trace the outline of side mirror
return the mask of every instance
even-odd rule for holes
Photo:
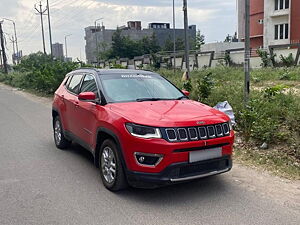
[[[190,94],[190,92],[185,90],[182,90],[183,94],[188,97]]]
[[[96,100],[96,96],[95,93],[91,92],[83,92],[79,94],[78,99],[81,101],[90,101],[92,102]]]

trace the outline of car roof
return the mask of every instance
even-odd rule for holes
[[[154,74],[154,72],[142,70],[126,69],[106,69],[88,68],[81,68],[71,72],[90,72],[91,70],[98,73],[100,75],[121,74],[119,73],[126,74]]]

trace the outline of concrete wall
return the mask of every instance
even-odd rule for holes
[[[202,55],[198,55],[198,64],[199,68],[208,67],[210,62],[211,54],[204,54]]]
[[[277,62],[281,62],[280,57],[280,55],[284,55],[282,56],[287,57],[291,52],[292,54],[294,59],[295,59],[297,52],[298,49],[274,49],[274,53],[278,56],[275,57],[275,61]]]

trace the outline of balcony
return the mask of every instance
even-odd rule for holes
[[[274,17],[287,16],[290,14],[290,9],[283,9],[281,10],[274,10],[271,14],[270,12],[270,17]]]

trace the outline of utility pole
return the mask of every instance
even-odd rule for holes
[[[53,56],[53,52],[52,41],[52,35],[51,26],[50,15],[50,11],[49,0],[47,0],[47,10],[48,14],[47,12],[48,18],[49,33],[50,47],[51,56]]]
[[[35,4],[35,10],[37,11],[40,16],[41,22],[42,36],[43,48],[44,54],[46,54],[45,43],[44,31],[43,20],[43,16],[44,14],[47,10],[48,9],[42,10],[42,5],[40,1],[39,5],[39,9],[38,10]]]
[[[245,79],[244,96],[244,100],[245,104],[247,104],[249,100],[250,88],[250,46],[250,0],[245,0],[245,48],[244,65]]]
[[[96,49],[96,53],[97,67],[99,64],[99,55],[98,57],[99,51],[98,41],[97,32],[97,21],[104,19],[105,18],[98,18],[100,19],[96,19],[94,22],[95,28],[95,35]],[[103,28],[103,22],[102,24],[102,30]]]
[[[19,63],[19,54],[18,43],[17,38],[16,25],[14,21],[10,19],[6,18],[2,18],[5,20],[7,20],[13,23],[14,30],[14,34],[15,38],[14,37],[16,48],[16,52],[17,54],[16,53],[17,59],[17,63]]]
[[[4,72],[5,73],[7,74],[8,73],[7,60],[5,51],[4,40],[4,36],[2,28],[2,25],[3,21],[0,21],[0,38],[2,53],[3,60]]]
[[[15,45],[15,40],[13,35],[10,39],[10,40],[13,45],[13,58],[12,58],[14,66],[16,64],[15,57],[16,59]]]
[[[188,79],[190,77],[190,73],[189,58],[189,46],[188,29],[188,19],[187,4],[187,0],[183,0],[183,4],[184,18],[184,22],[185,38],[185,55],[186,69]]]
[[[65,60],[66,62],[68,57],[67,46],[67,37],[73,35],[71,34],[67,34],[69,35],[65,35]]]
[[[175,22],[176,24],[175,15],[175,0],[173,0],[173,46],[174,62],[174,75],[176,72],[176,26]]]

